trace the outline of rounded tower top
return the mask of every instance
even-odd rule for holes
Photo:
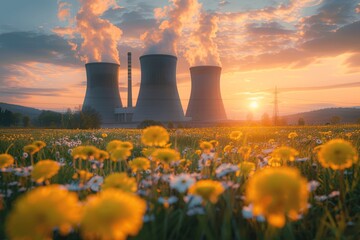
[[[111,64],[112,65],[119,66],[121,65],[117,63],[105,62],[88,62],[90,63],[86,63],[85,66],[92,65],[107,65]]]
[[[177,57],[173,55],[167,54],[147,54],[140,56],[139,60],[140,59],[150,57],[168,57],[177,59]]]
[[[189,68],[190,70],[195,69],[193,70],[197,69],[201,70],[202,69],[207,69],[211,68],[216,69],[222,69],[222,68],[221,66],[213,65],[201,65],[197,66],[193,66]]]

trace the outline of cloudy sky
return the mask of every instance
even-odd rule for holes
[[[176,54],[178,58],[177,83],[184,110],[187,106],[191,88],[189,67],[195,65],[222,65],[221,91],[228,117],[232,119],[244,119],[250,111],[257,117],[266,112],[271,115],[273,107],[273,92],[276,85],[279,91],[279,109],[281,115],[329,107],[360,106],[360,0],[186,0],[101,0],[31,0],[2,0],[0,10],[0,101],[43,109],[64,110],[78,107],[82,104],[86,88],[84,63],[94,61],[120,62],[120,94],[125,107],[127,95],[126,91],[127,75],[126,56],[128,51],[133,52],[133,94],[135,103],[140,83],[139,56],[145,53],[163,53]]]

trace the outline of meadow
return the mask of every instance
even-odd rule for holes
[[[136,129],[65,130],[51,129],[0,129],[0,239],[215,239],[360,239],[360,165],[358,159],[360,147],[360,125],[338,125],[333,126],[212,128],[192,129],[164,129],[160,127],[151,127],[144,130]]]

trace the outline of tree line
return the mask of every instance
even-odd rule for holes
[[[43,110],[38,117],[32,119],[19,113],[14,113],[11,111],[6,109],[4,110],[0,108],[0,127],[28,127],[51,128],[80,129],[91,129],[100,128],[101,122],[101,118],[99,114],[94,109],[90,108],[86,108],[82,110],[78,111],[73,111],[69,108],[65,113],[61,113],[47,110]]]

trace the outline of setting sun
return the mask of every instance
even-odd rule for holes
[[[251,103],[250,101],[249,108],[253,110],[260,108],[259,107],[259,103],[256,101],[252,101]]]

